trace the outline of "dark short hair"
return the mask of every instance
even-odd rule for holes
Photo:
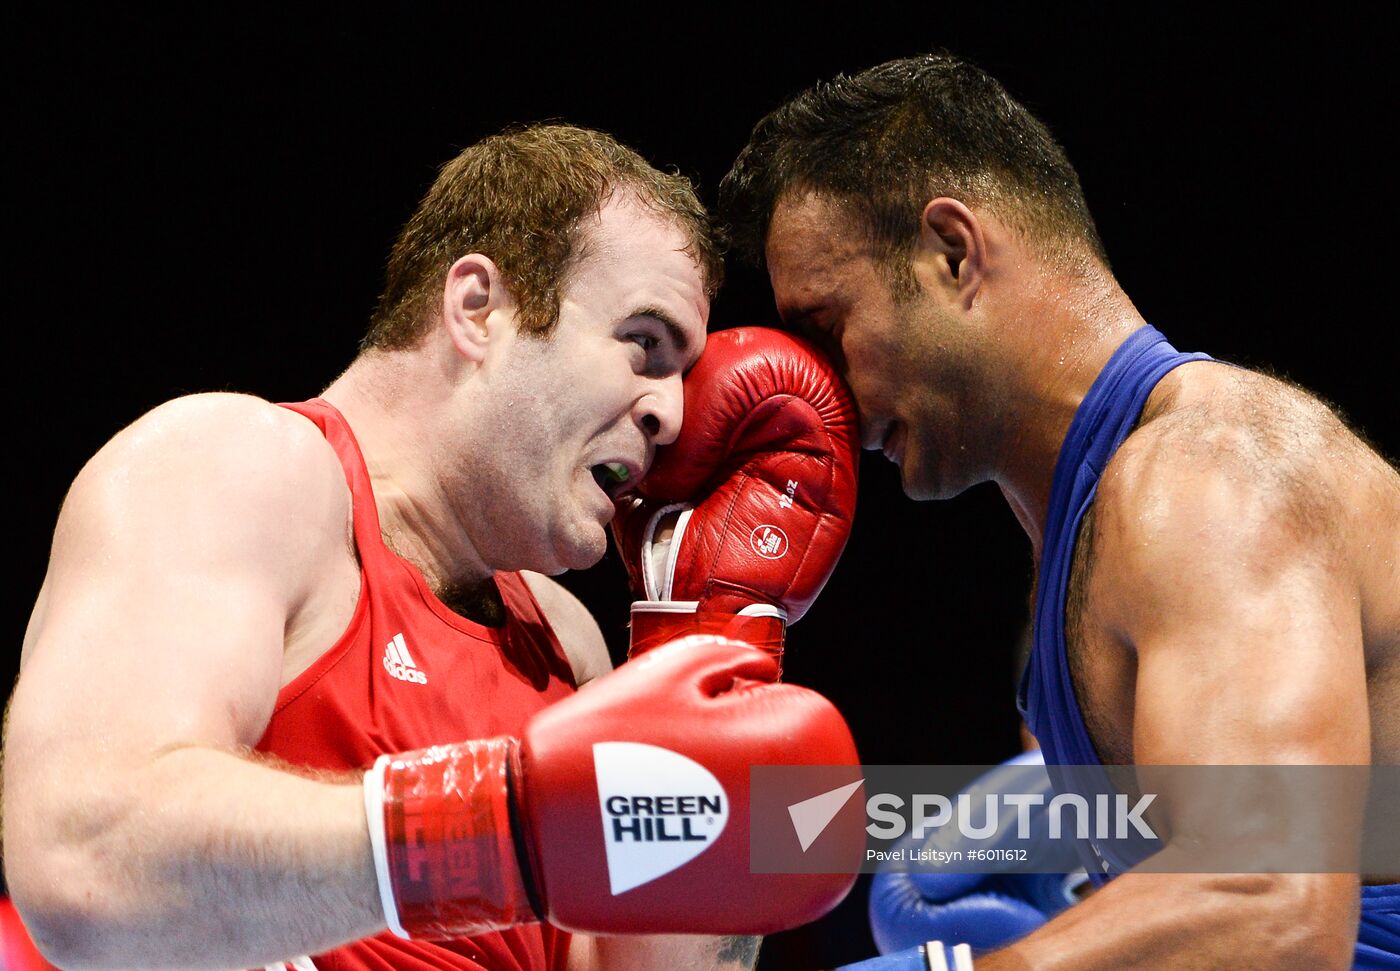
[[[738,250],[760,267],[774,209],[787,194],[814,192],[844,201],[883,261],[907,268],[924,206],[931,199],[943,195],[992,210],[1050,256],[1081,259],[1085,249],[1107,267],[1107,259],[1074,169],[1046,127],[983,70],[945,52],[893,61],[810,88],[761,119],[719,189],[719,211]]]
[[[386,283],[360,349],[400,349],[416,345],[433,322],[448,270],[459,257],[475,251],[488,257],[498,266],[514,299],[521,330],[540,337],[550,334],[558,320],[561,287],[580,252],[579,221],[597,211],[615,192],[629,192],[653,211],[673,218],[686,237],[685,251],[700,268],[706,293],[713,298],[723,279],[723,258],[708,216],[688,178],[651,167],[641,156],[605,133],[559,123],[513,127],[471,146],[447,163],[400,233],[388,259]]]

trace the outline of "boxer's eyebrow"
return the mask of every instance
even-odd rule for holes
[[[683,360],[689,360],[691,353],[691,346],[690,341],[683,327],[678,323],[665,311],[656,307],[649,306],[632,311],[628,318],[646,317],[654,319],[662,324]]]

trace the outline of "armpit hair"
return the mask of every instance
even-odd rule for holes
[[[760,946],[761,938],[744,936],[729,936],[721,939],[717,958],[720,962],[736,964],[745,969],[751,969],[755,966]]]

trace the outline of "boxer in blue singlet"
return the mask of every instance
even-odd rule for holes
[[[1049,764],[1400,764],[1400,475],[1315,397],[1271,377],[1175,351],[1142,317],[1114,278],[1072,166],[1044,127],[984,72],[949,55],[899,60],[808,90],[761,121],[721,187],[720,203],[739,247],[767,268],[783,322],[822,345],[842,364],[860,409],[864,442],[900,465],[904,491],[914,499],[949,498],[980,482],[996,481],[1032,542],[1037,569],[1034,648],[1019,700]],[[1051,967],[1400,968],[1400,873],[1267,874],[1242,880],[1216,875],[1129,872],[1015,944],[976,956],[978,971]]]

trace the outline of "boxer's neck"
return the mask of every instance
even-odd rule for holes
[[[370,477],[381,529],[388,546],[418,567],[434,590],[469,590],[489,582],[494,573],[474,546],[468,524],[461,522],[460,505],[447,492],[451,470],[437,467],[439,460],[458,451],[444,436],[466,424],[451,404],[455,387],[433,363],[433,355],[420,349],[396,352],[371,351],[360,357],[321,395],[344,415],[357,440]]]
[[[1035,556],[1039,561],[1055,465],[1072,419],[1095,379],[1122,341],[1146,323],[1124,292],[1107,277],[1072,286],[1048,286],[1031,290],[1020,311],[1003,328],[1001,345],[1010,359],[1000,363],[1016,375],[998,409],[999,445],[995,456],[993,476],[1032,543]]]

